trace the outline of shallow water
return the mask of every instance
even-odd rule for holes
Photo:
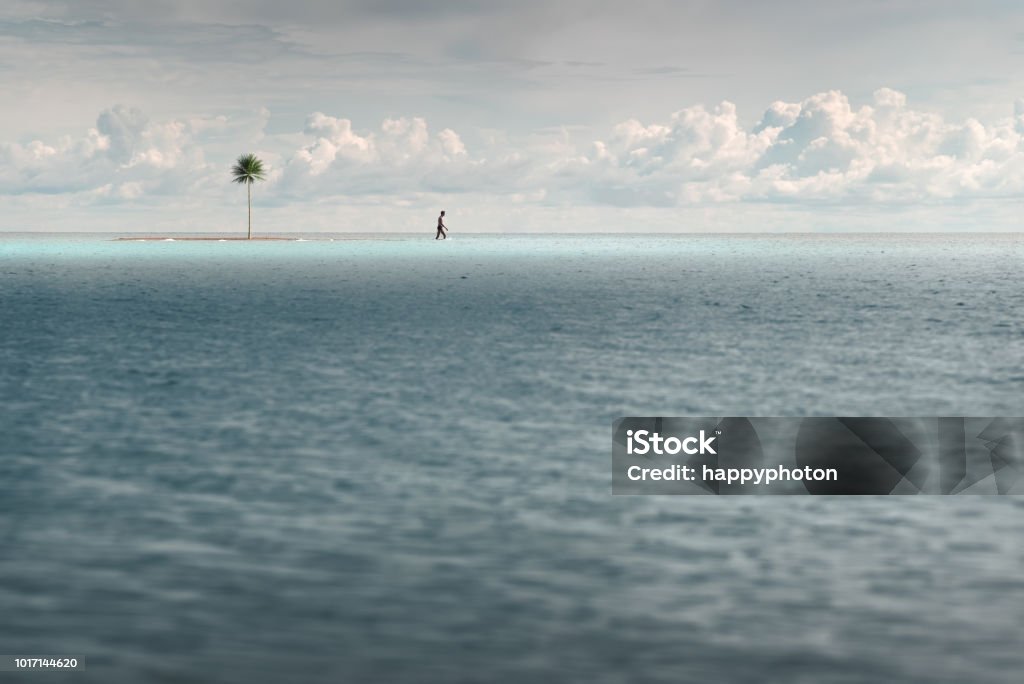
[[[89,669],[65,679],[78,682],[281,681],[1018,682],[1024,667],[1019,625],[1024,624],[1024,501],[1015,497],[786,498],[611,497],[610,421],[623,415],[1024,415],[1024,323],[1021,296],[1024,236],[459,236],[444,244],[425,239],[243,243],[115,242],[97,237],[0,235],[0,653],[80,655]]]

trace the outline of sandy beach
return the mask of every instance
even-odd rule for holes
[[[184,236],[165,235],[161,236],[122,236],[114,238],[115,241],[211,241],[218,242],[233,241],[246,242],[269,241],[364,241],[395,240],[400,239],[404,236],[397,235],[393,237],[378,236],[308,237],[299,236],[291,237],[273,236],[248,238],[244,237],[210,236]]]

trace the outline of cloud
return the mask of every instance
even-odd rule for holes
[[[117,106],[102,112],[82,137],[0,144],[0,195],[81,193],[97,202],[144,202],[167,196],[214,197],[227,189],[225,166],[236,152],[257,148],[272,169],[262,197],[277,205],[313,203],[341,197],[350,202],[402,203],[423,195],[477,197],[514,205],[561,206],[682,207],[768,202],[801,206],[946,203],[1015,197],[1024,191],[1024,100],[1016,101],[1013,117],[987,124],[973,118],[952,123],[936,113],[912,109],[903,93],[883,87],[866,103],[855,105],[840,91],[818,93],[798,102],[773,102],[753,124],[745,124],[733,103],[687,107],[656,123],[629,119],[596,136],[560,128],[525,136],[489,135],[472,146],[450,127],[434,131],[422,117],[387,118],[376,129],[360,130],[351,120],[319,112],[309,116],[302,130],[267,136],[264,132],[269,115],[265,110],[248,119],[224,116],[156,121],[137,109]]]
[[[385,119],[377,130],[360,134],[354,131],[351,121],[317,112],[308,118],[304,130],[309,142],[295,152],[287,163],[278,191],[294,199],[311,196],[324,196],[392,193],[400,196],[439,187],[439,179],[453,179],[463,174],[469,161],[465,145],[455,131],[448,128],[432,135],[425,120],[420,117]]]
[[[910,109],[904,94],[884,87],[875,92],[871,102],[857,107],[840,91],[821,92],[798,102],[773,102],[754,125],[744,126],[734,105],[726,101],[713,108],[698,105],[678,111],[662,122],[625,121],[589,144],[564,134],[530,136],[516,140],[501,136],[470,150],[451,129],[431,135],[423,118],[386,120],[378,132],[356,133],[350,121],[318,113],[311,117],[304,132],[312,141],[295,154],[285,174],[292,194],[301,196],[303,184],[312,183],[316,193],[348,195],[370,192],[445,192],[503,194],[541,203],[665,207],[734,202],[829,203],[908,203],[1012,196],[1024,190],[1024,102],[1017,102],[1014,117],[986,125],[974,119],[952,124],[937,114]]]
[[[95,192],[97,197],[135,199],[146,193],[171,193],[183,190],[190,175],[203,167],[202,149],[190,145],[190,132],[186,123],[178,122],[152,123],[138,110],[116,107],[100,114],[95,127],[77,140],[65,137],[51,143],[35,140],[26,144],[10,143],[0,145],[0,194]]]
[[[855,107],[839,90],[819,93],[797,103],[775,102],[749,130],[740,124],[735,107],[727,101],[710,110],[700,105],[682,110],[663,123],[646,124],[630,120],[618,126],[610,137],[595,143],[588,168],[580,168],[576,179],[591,178],[592,200],[611,197],[614,203],[648,204],[654,196],[663,204],[746,201],[866,203],[1009,197],[1024,190],[1024,107],[1019,105],[1014,118],[985,125],[973,118],[960,123],[947,122],[938,114],[909,109],[905,94],[886,88],[876,91],[871,103]]]
[[[106,202],[146,200],[158,197],[179,197],[193,193],[208,194],[207,189],[224,173],[220,165],[207,162],[207,151],[212,149],[222,158],[223,138],[234,139],[229,144],[233,148],[261,138],[269,113],[264,110],[251,117],[194,117],[187,119],[151,120],[142,110],[118,105],[102,111],[92,126],[79,137],[62,136],[54,140],[0,143],[0,195],[81,195],[84,201]]]

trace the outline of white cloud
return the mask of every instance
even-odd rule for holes
[[[458,203],[531,207],[618,207],[691,208],[768,203],[798,207],[903,205],[909,207],[968,203],[980,199],[1011,199],[1024,192],[1024,100],[1016,101],[1012,116],[988,124],[972,118],[949,122],[937,113],[912,109],[903,93],[883,87],[866,103],[855,105],[839,90],[816,94],[799,102],[775,102],[754,122],[746,125],[733,103],[685,108],[656,123],[629,119],[596,136],[560,128],[519,137],[491,130],[472,146],[450,127],[435,132],[421,117],[387,118],[374,130],[360,130],[348,119],[317,112],[309,116],[302,130],[266,135],[269,114],[153,120],[139,110],[120,106],[105,110],[81,136],[0,144],[0,195],[72,195],[82,204],[212,204],[233,196],[226,172],[236,153],[256,150],[270,164],[270,178],[260,191],[260,200],[276,207],[336,203],[415,207],[424,201],[459,196]]]
[[[447,128],[433,135],[423,117],[384,119],[378,130],[361,133],[354,131],[351,121],[317,112],[310,116],[304,128],[308,143],[292,153],[276,191],[293,200],[334,196],[391,195],[398,201],[410,194],[443,190],[459,192],[485,191],[480,183],[474,183],[473,172],[489,165],[485,159],[471,157],[457,132]],[[516,185],[516,179],[509,178],[510,185]]]
[[[0,143],[0,196],[41,194],[75,196],[82,205],[91,202],[106,204],[170,201],[184,197],[208,197],[226,176],[227,160],[262,140],[269,112],[262,110],[251,116],[192,117],[187,119],[153,120],[140,110],[118,105],[100,112],[94,125],[77,137],[61,136],[53,140],[34,140]],[[210,162],[208,156],[224,162]]]
[[[1021,133],[1022,115],[986,126],[973,118],[961,123],[948,123],[939,115],[910,109],[903,94],[885,87],[875,92],[872,103],[854,107],[840,91],[817,94],[798,103],[775,102],[749,130],[739,125],[735,109],[728,101],[709,111],[700,105],[675,113],[666,124],[643,124],[632,120],[617,127],[610,137],[595,144],[591,165],[579,180],[590,175],[596,189],[614,190],[615,203],[645,204],[653,193],[668,203],[759,201],[871,203],[1008,197],[1024,190],[1024,150]]]
[[[469,149],[450,128],[433,135],[422,118],[386,120],[377,132],[357,133],[349,120],[314,113],[305,129],[310,142],[294,154],[284,175],[289,196],[301,198],[305,191],[316,196],[432,192],[503,195],[516,202],[564,205],[595,205],[668,207],[735,202],[836,203],[911,203],[1011,196],[1024,190],[1024,103],[1017,103],[1014,117],[986,125],[974,119],[952,124],[937,114],[911,109],[903,93],[882,87],[868,104],[855,106],[839,91],[822,92],[797,103],[774,102],[754,125],[744,126],[735,106],[727,101],[711,109],[698,105],[678,111],[662,123],[626,120],[597,140],[572,140],[566,132],[517,139],[494,135],[478,149]]]
[[[137,199],[149,193],[173,195],[185,191],[207,170],[201,145],[195,139],[195,129],[191,123],[180,121],[152,122],[139,110],[117,106],[100,113],[95,126],[76,139],[66,136],[52,142],[36,140],[25,143],[0,143],[0,194],[56,194],[86,192],[101,198]],[[104,192],[104,188],[120,188],[117,192]]]

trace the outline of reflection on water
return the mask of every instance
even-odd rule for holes
[[[75,682],[253,681],[444,681],[1017,682],[1024,663],[1018,643],[1024,618],[1024,502],[1015,498],[707,499],[610,496],[610,425],[619,415],[1021,415],[1024,337],[1019,289],[1024,242],[1020,237],[534,237],[521,239],[462,236],[448,245],[422,240],[237,244],[6,238],[0,242],[0,615],[0,652],[78,654],[88,665]]]

